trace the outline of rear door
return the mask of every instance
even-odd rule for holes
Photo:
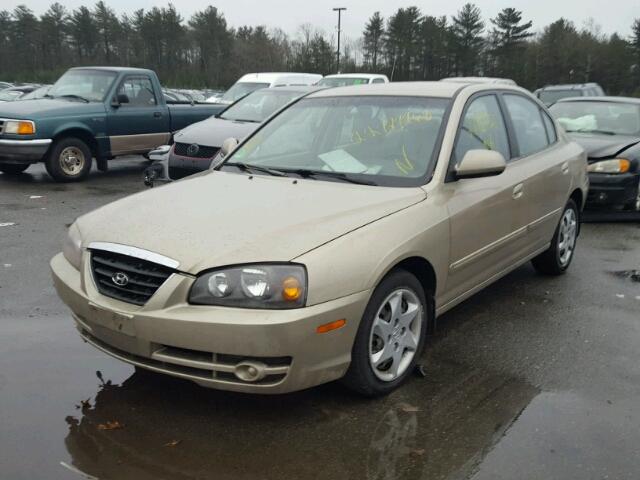
[[[546,112],[535,102],[523,95],[516,93],[504,93],[502,97],[513,137],[514,150],[517,156],[516,161],[525,167],[528,174],[523,186],[527,196],[527,208],[520,223],[526,224],[530,254],[544,247],[551,239],[568,196],[571,183],[569,161],[563,157],[562,145],[558,143],[558,139],[554,124]]]
[[[111,145],[111,151],[113,155],[118,155],[134,153],[145,153],[158,146],[165,144],[169,140],[170,122],[168,110],[165,104],[161,102],[149,76],[142,74],[126,75],[117,87],[115,100],[118,105],[110,105],[107,119],[108,133]]]
[[[511,162],[512,151],[506,125],[497,94],[484,92],[471,98],[465,108],[457,136],[450,171],[459,163],[469,149],[487,149],[499,151],[509,163],[503,173],[497,176],[456,180],[452,178],[445,184],[451,227],[450,264],[444,303],[468,294],[511,266],[522,257],[524,245],[524,232],[520,220],[529,197],[523,187],[528,173],[520,162]]]

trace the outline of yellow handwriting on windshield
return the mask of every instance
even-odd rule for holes
[[[395,131],[403,129],[409,125],[420,124],[429,122],[433,119],[433,115],[431,111],[420,112],[422,113],[408,112],[380,121],[381,125],[378,129],[370,125],[361,130],[355,130],[352,135],[352,141],[357,144],[361,144],[370,139],[387,135]]]

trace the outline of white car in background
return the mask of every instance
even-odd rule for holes
[[[380,74],[352,73],[346,73],[344,74],[337,74],[325,76],[318,83],[319,86],[334,87],[371,84],[384,83],[389,83],[389,79],[386,75]]]
[[[257,89],[287,86],[309,86],[317,84],[322,78],[321,74],[274,72],[276,73],[251,73],[243,76],[214,103],[231,104]]]

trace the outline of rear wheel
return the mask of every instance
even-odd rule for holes
[[[59,139],[52,147],[46,161],[46,168],[49,175],[59,182],[69,182],[80,181],[87,177],[91,169],[92,159],[92,154],[87,144],[78,138],[70,137]]]
[[[378,396],[388,394],[400,385],[412,372],[423,348],[429,319],[431,296],[426,295],[420,283],[415,276],[405,270],[398,270],[389,274],[374,291],[361,321],[352,352],[351,365],[342,382],[350,389],[367,396]]]
[[[22,173],[29,168],[30,164],[12,164],[0,163],[0,172],[9,175],[17,175]]]
[[[549,249],[536,257],[532,261],[533,266],[538,272],[549,275],[559,275],[564,273],[568,268],[573,258],[576,244],[579,226],[579,212],[576,204],[571,198],[564,209],[559,223],[557,227]]]

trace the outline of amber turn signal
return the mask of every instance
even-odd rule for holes
[[[284,300],[289,301],[293,301],[297,300],[301,297],[302,293],[302,287],[298,279],[290,276],[284,279],[282,286],[282,296]]]
[[[28,122],[20,121],[18,125],[17,133],[23,135],[27,135],[34,134],[35,132],[34,124],[32,122]]]
[[[346,324],[346,320],[344,319],[340,319],[329,323],[318,326],[316,330],[316,333],[320,334],[330,332],[330,331],[338,329],[342,327]]]

